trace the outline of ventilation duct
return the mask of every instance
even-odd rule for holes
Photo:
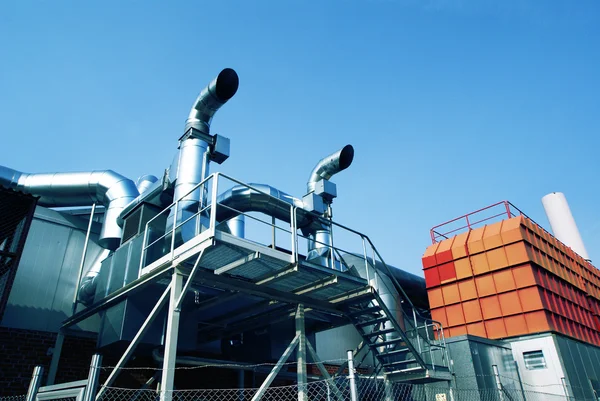
[[[94,203],[102,204],[105,208],[104,220],[99,239],[99,245],[107,249],[114,250],[119,246],[122,234],[122,229],[117,223],[118,216],[128,204],[140,194],[133,181],[111,170],[86,172],[29,174],[20,172],[0,165],[0,185],[19,191],[41,197],[37,204],[48,207],[61,207],[88,206]]]
[[[353,161],[354,155],[354,150],[352,145],[346,145],[340,150],[320,160],[314,168],[311,173],[307,183],[307,194],[315,193],[318,183],[324,180],[328,180],[333,176],[349,167]],[[331,255],[333,243],[332,242],[331,227],[322,223],[319,228],[309,235],[308,246],[307,260],[311,262],[331,267],[335,264],[335,258]],[[330,206],[331,198],[323,196],[324,202]],[[330,207],[327,208],[329,209],[326,213],[326,217],[332,218]]]
[[[157,176],[151,175],[144,175],[140,177],[139,177],[137,181],[136,186],[140,195],[140,196],[145,194],[158,180]]]
[[[194,103],[185,124],[184,134],[180,140],[179,154],[176,166],[170,168],[176,171],[176,179],[174,191],[174,200],[180,200],[175,221],[179,223],[186,220],[198,211],[198,203],[201,197],[200,190],[189,193],[192,189],[208,176],[210,159],[222,163],[228,156],[228,142],[226,138],[210,135],[210,125],[214,115],[237,91],[239,84],[238,74],[232,69],[226,68],[205,88],[201,92]],[[220,154],[222,142],[227,149],[225,154]],[[172,213],[169,217],[168,227],[173,224],[173,217]],[[181,234],[185,237],[192,237],[195,233]]]

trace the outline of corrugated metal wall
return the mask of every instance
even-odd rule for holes
[[[574,397],[578,399],[594,399],[600,396],[600,393],[594,396],[591,379],[596,382],[600,382],[600,348],[562,336],[554,335],[554,340],[557,346],[560,358],[569,384]]]
[[[71,315],[72,302],[87,228],[88,216],[74,216],[41,207],[37,207],[3,319],[1,325],[5,327],[57,332],[62,321]],[[96,243],[100,227],[100,223],[94,223],[86,261],[85,270],[89,269],[102,249]],[[97,331],[99,317],[93,317],[77,326],[86,331]]]

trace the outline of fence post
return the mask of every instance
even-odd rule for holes
[[[353,357],[353,353],[352,349],[347,351],[348,362],[349,380],[351,396],[351,401],[358,401],[358,395],[355,377],[354,364]]]
[[[28,390],[28,392],[26,397],[26,401],[35,401],[39,387],[40,387],[43,371],[43,366],[35,366]]]
[[[83,401],[94,401],[96,396],[97,389],[99,380],[100,370],[102,360],[102,356],[99,354],[94,354],[92,357],[88,377],[88,381],[84,395]]]
[[[514,361],[515,368],[522,395],[524,401],[526,401],[526,396],[521,377],[518,362],[516,361]]]
[[[497,365],[492,365],[493,373],[495,378],[496,386],[498,391],[499,399],[501,401],[505,401],[505,399],[503,391],[499,373]]]

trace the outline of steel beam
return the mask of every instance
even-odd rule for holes
[[[120,301],[127,296],[141,289],[146,283],[153,281],[163,274],[173,266],[170,264],[163,267],[143,276],[114,292],[107,297],[65,320],[62,326],[63,329],[78,323],[92,316],[100,311],[107,309],[111,305]]]
[[[317,300],[303,295],[297,295],[289,292],[277,290],[269,287],[227,277],[217,275],[203,271],[199,271],[196,276],[196,281],[201,284],[215,286],[221,289],[236,291],[247,294],[269,299],[280,301],[286,303],[299,304],[303,304],[312,308],[332,313],[336,315],[343,315],[343,312],[333,305],[326,301]]]
[[[298,344],[300,336],[296,335],[284,352],[276,364],[268,375],[265,380],[260,387],[253,397],[251,401],[257,401],[261,400],[265,393],[267,389],[271,384],[279,372],[291,355],[294,350]]]
[[[334,275],[329,277],[324,278],[315,282],[310,283],[306,285],[293,290],[293,294],[301,295],[317,291],[338,283],[338,277]]]
[[[25,400],[28,401],[36,401],[38,391],[40,387],[44,368],[41,366],[35,366],[28,390]],[[14,397],[17,398],[19,397]]]
[[[331,385],[335,396],[339,401],[344,401],[344,398],[342,394],[335,383],[324,365],[320,360],[316,352],[308,339],[306,342],[307,350],[313,361],[317,366],[319,370],[325,379],[329,382],[328,385]]]
[[[99,401],[106,390],[106,388],[111,385],[121,369],[127,362],[138,344],[155,319],[167,299],[167,297],[171,291],[171,284],[165,290],[144,322],[114,368],[98,393],[95,399]]]
[[[276,272],[276,273],[268,275],[260,279],[256,282],[256,286],[257,285],[271,284],[286,278],[292,275],[298,273],[298,265],[291,265],[291,267]]]
[[[257,259],[260,259],[260,253],[258,252],[251,253],[253,254],[246,255],[226,265],[221,267],[214,270],[214,274],[220,275],[221,274],[226,273],[243,265]]]
[[[64,340],[64,333],[62,329],[60,329],[57,335],[52,355],[52,358],[48,375],[46,382],[46,386],[55,384],[54,383],[59,364],[60,358],[62,352],[62,348]]]
[[[200,263],[202,257],[204,253],[206,248],[203,248],[200,252],[192,269],[189,276],[187,281],[181,292],[181,294],[177,300],[174,307],[179,313],[181,310],[181,305],[185,296],[187,291],[192,283]]]
[[[173,394],[173,388],[175,372],[176,357],[178,341],[178,336],[180,315],[180,311],[175,308],[176,303],[182,292],[183,282],[183,276],[177,268],[172,275],[170,296],[168,308],[167,323],[165,338],[165,349],[162,374],[161,379],[161,384],[160,401],[171,401]]]
[[[198,312],[203,310],[210,309],[219,305],[223,303],[228,302],[240,297],[240,294],[236,292],[225,292],[215,296],[202,302],[195,306],[194,311]]]
[[[306,348],[306,343],[304,311],[304,306],[300,303],[297,308],[295,323],[296,323],[296,335],[299,339],[297,351],[297,374],[298,396],[298,401],[308,401],[307,386]]]

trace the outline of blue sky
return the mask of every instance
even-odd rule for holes
[[[565,191],[591,258],[600,261],[599,170],[600,99],[600,3],[596,1],[471,0],[257,1],[7,1],[0,2],[0,164],[27,172],[78,171],[109,168],[134,179],[147,172],[159,175],[172,159],[187,113],[199,90],[224,67],[235,68],[241,78],[239,92],[215,117],[212,131],[231,138],[231,158],[218,169],[244,181],[266,183],[297,196],[303,196],[307,177],[317,160],[350,142],[356,149],[354,165],[333,179],[339,188],[334,211],[336,220],[370,235],[387,262],[420,274],[420,257],[429,243],[429,228],[441,222],[507,198],[544,226],[548,225],[539,199],[550,191]]]

